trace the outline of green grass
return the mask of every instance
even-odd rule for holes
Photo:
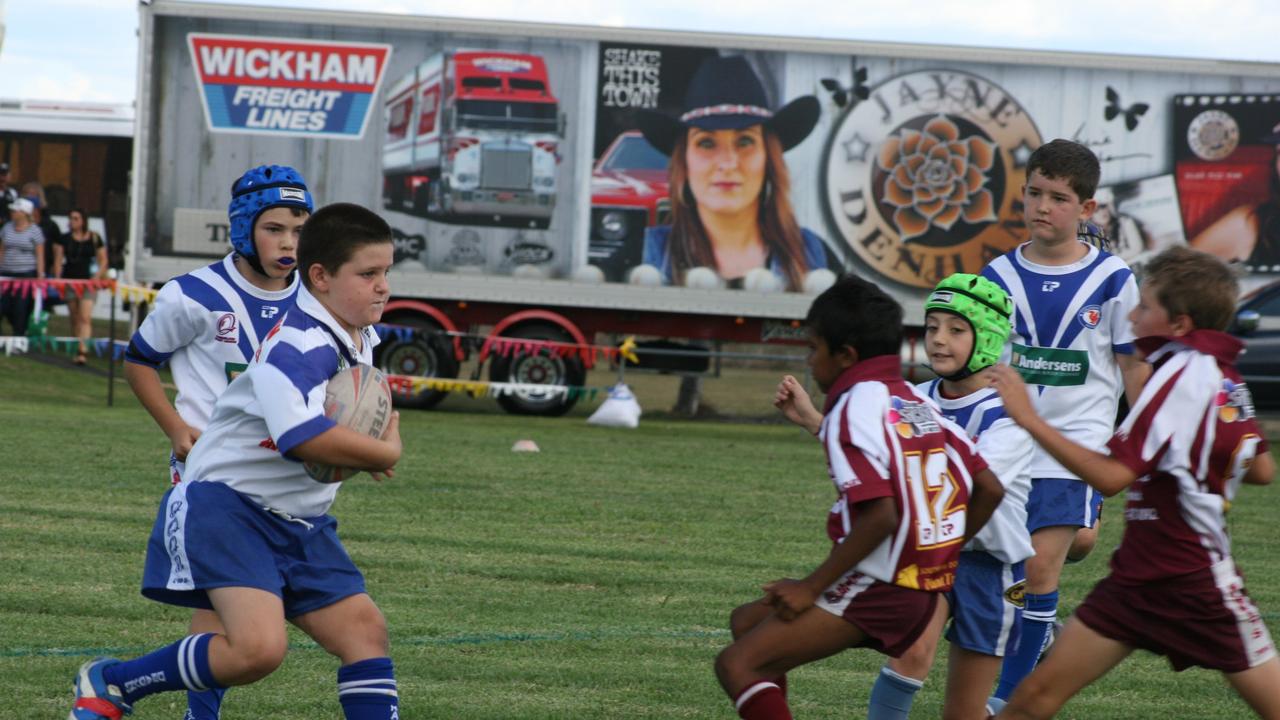
[[[439,411],[402,414],[405,453],[396,479],[379,485],[361,478],[345,484],[333,509],[349,552],[366,574],[371,594],[388,617],[405,719],[728,718],[735,716],[710,671],[713,657],[729,641],[725,626],[731,608],[756,596],[761,582],[810,570],[825,554],[824,515],[832,495],[819,448],[799,430],[777,424],[681,421],[646,415],[636,431],[585,426],[588,403],[560,419],[520,418],[494,412],[492,401],[450,398]],[[132,656],[183,636],[187,612],[145,600],[138,593],[145,543],[164,484],[165,438],[120,382],[108,409],[103,361],[76,370],[61,358],[0,357],[0,569],[0,718],[61,717],[68,711],[70,679],[79,662],[99,652]],[[1062,717],[1191,719],[1245,717],[1248,711],[1215,673],[1196,670],[1174,675],[1162,659],[1140,653],[1068,705]],[[260,684],[232,690],[224,707],[223,720],[341,718],[334,685],[337,662],[292,630],[293,648],[281,669]],[[867,695],[882,657],[857,649],[793,673],[793,708],[798,718],[864,717]],[[1280,509],[1274,489],[1248,487],[1232,512],[1237,553],[1253,594],[1271,621],[1280,610],[1280,559],[1271,520]],[[717,406],[764,417],[778,372],[753,370],[708,381],[708,392],[723,394]],[[1066,569],[1063,607],[1073,607],[1101,575],[1120,530],[1118,502],[1112,501],[1098,551],[1084,563]],[[630,377],[645,408],[665,409],[675,398],[674,378]],[[142,700],[136,718],[178,718],[186,698],[173,693]],[[916,702],[915,717],[939,717],[944,657]],[[511,453],[511,444],[522,437],[537,440],[541,454]]]

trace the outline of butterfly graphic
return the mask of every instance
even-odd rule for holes
[[[1140,118],[1149,108],[1148,103],[1135,103],[1127,108],[1122,107],[1119,95],[1112,87],[1107,86],[1106,90],[1107,106],[1104,111],[1104,116],[1107,121],[1112,120],[1122,113],[1125,118],[1125,125],[1128,131],[1133,131],[1137,126]]]
[[[845,107],[849,102],[852,96],[864,101],[869,97],[870,91],[865,85],[867,78],[867,69],[855,67],[853,74],[853,85],[849,88],[845,88],[836,80],[832,78],[821,78],[820,83],[826,90],[832,94],[832,98],[837,107]]]

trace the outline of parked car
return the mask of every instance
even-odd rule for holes
[[[1248,293],[1240,302],[1231,332],[1246,342],[1246,349],[1237,362],[1237,366],[1250,389],[1256,409],[1280,410],[1280,280]]]
[[[592,201],[589,261],[602,269],[608,281],[623,281],[628,270],[641,263],[644,227],[666,223],[669,212],[667,167],[668,158],[651,146],[638,131],[626,131],[619,135],[603,153],[593,169],[591,184]]]

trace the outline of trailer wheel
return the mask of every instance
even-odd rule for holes
[[[533,354],[514,352],[505,357],[496,354],[490,361],[489,376],[491,381],[554,386],[582,386],[586,377],[586,369],[578,358],[558,357],[548,349],[541,349]],[[559,416],[568,412],[577,402],[577,396],[568,397],[551,392],[533,390],[498,396],[497,401],[508,413],[524,415]],[[546,340],[563,342],[572,340],[557,328],[541,325],[526,325],[508,330],[503,336],[511,338]]]
[[[453,345],[446,336],[430,334],[416,334],[406,340],[402,340],[391,334],[378,346],[375,363],[382,371],[389,374],[445,378],[456,378],[459,370],[459,363],[454,353]],[[448,393],[440,391],[425,390],[416,395],[393,393],[395,406],[417,409],[429,409],[441,402]],[[440,331],[440,327],[434,323],[419,319],[400,318],[389,320],[388,323],[409,326],[422,331]]]

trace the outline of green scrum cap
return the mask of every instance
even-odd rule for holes
[[[946,380],[959,380],[998,362],[1011,330],[1012,304],[1010,296],[996,283],[978,275],[963,273],[955,273],[941,281],[927,299],[925,305],[926,313],[937,310],[957,315],[969,322],[974,334],[974,345],[964,369]]]

